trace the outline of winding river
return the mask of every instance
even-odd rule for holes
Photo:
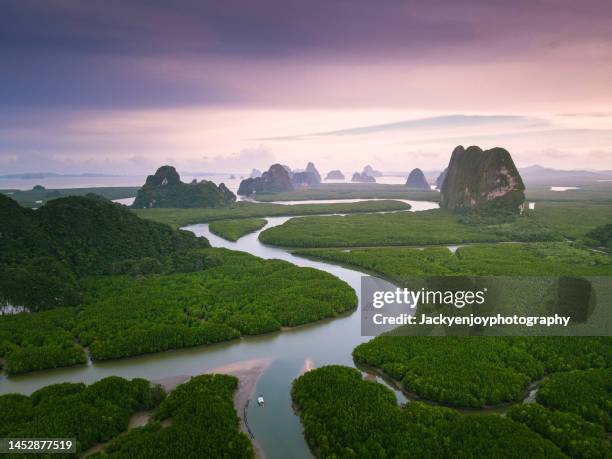
[[[302,434],[302,427],[298,418],[293,411],[290,396],[291,382],[308,367],[335,364],[354,366],[351,354],[353,347],[371,338],[360,336],[360,314],[356,311],[338,318],[326,320],[288,330],[207,346],[169,351],[124,359],[53,370],[12,377],[0,376],[0,393],[18,392],[28,394],[46,385],[68,381],[90,383],[111,375],[116,375],[126,378],[142,377],[151,380],[160,380],[175,376],[200,374],[210,369],[250,359],[270,359],[271,363],[262,374],[257,383],[256,394],[263,394],[266,400],[265,408],[261,408],[255,403],[249,404],[247,415],[250,428],[268,459],[285,458],[290,450],[291,457],[296,459],[312,457]],[[310,267],[329,272],[351,285],[359,297],[361,272],[326,263],[297,257],[283,249],[264,245],[258,241],[259,231],[243,237],[236,242],[229,242],[209,232],[208,224],[197,224],[184,228],[209,239],[212,246],[244,251],[260,257],[282,259],[299,266]],[[438,207],[438,203],[428,202],[404,201],[411,204],[414,212]],[[269,219],[265,229],[282,224],[291,217],[274,217]],[[400,391],[395,391],[399,402],[406,401]]]

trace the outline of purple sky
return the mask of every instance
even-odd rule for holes
[[[608,1],[310,1],[61,1],[7,0],[0,6],[0,174],[31,171],[133,173],[149,172],[162,163],[171,163],[182,169],[242,171],[280,161],[296,168],[312,158],[323,171],[338,167],[352,172],[368,162],[383,170],[435,169],[444,167],[455,145],[506,146],[521,166],[537,163],[560,168],[612,168],[612,3]]]

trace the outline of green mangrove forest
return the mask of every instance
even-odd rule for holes
[[[222,208],[200,208],[184,209],[168,208],[134,209],[134,213],[141,218],[167,224],[175,228],[187,225],[213,221],[218,220],[248,218],[332,214],[366,213],[375,212],[409,210],[411,205],[400,201],[386,200],[370,201],[343,203],[319,204],[293,204],[289,205],[281,204],[241,201]]]
[[[88,346],[92,360],[105,360],[229,340],[244,335],[266,333],[330,317],[355,308],[357,301],[355,293],[348,285],[328,273],[308,268],[302,268],[280,260],[264,260],[245,253],[219,249],[200,249],[206,260],[199,271],[170,274],[89,276],[80,280],[85,293],[81,303],[73,307],[0,317],[0,356],[4,357],[6,371],[11,374],[84,363],[86,358],[84,348]]]
[[[236,241],[245,235],[261,229],[267,224],[267,220],[260,218],[247,218],[241,219],[220,220],[214,221],[209,224],[209,228],[212,233],[231,241]]]
[[[134,429],[113,439],[99,456],[101,458],[149,458],[153,457],[166,458],[172,457],[218,459],[216,458],[249,459],[255,456],[249,438],[239,430],[239,420],[233,404],[233,396],[238,386],[238,378],[226,375],[213,374],[194,377],[176,388],[161,403],[146,426]]]
[[[247,436],[239,430],[239,421],[232,399],[238,386],[238,378],[226,375],[208,374],[194,377],[180,385],[167,395],[161,386],[155,385],[144,379],[127,380],[116,376],[108,377],[87,386],[82,383],[62,383],[43,387],[29,396],[14,394],[0,395],[0,436],[5,437],[76,438],[76,454],[67,454],[68,457],[79,457],[86,452],[92,457],[132,458],[173,457],[217,459],[221,457],[243,459],[254,458],[253,448]],[[129,428],[130,418],[139,412],[148,412],[151,416],[143,427]],[[40,454],[14,453],[6,457],[41,457]]]
[[[162,388],[143,379],[128,380],[114,376],[102,379],[88,386],[82,383],[63,383],[46,386],[28,396],[17,394],[0,395],[0,436],[20,438],[76,438],[76,452],[81,453],[96,445],[106,442],[127,430],[130,417],[139,411],[151,410],[159,406],[166,396]],[[40,454],[13,454],[6,457],[40,457]]]
[[[291,394],[302,421],[306,438],[317,457],[328,458],[398,457],[407,458],[464,458],[487,457],[524,458],[606,457],[611,453],[606,431],[601,425],[564,411],[552,411],[541,404],[520,404],[512,408],[506,416],[495,414],[465,415],[453,409],[412,401],[402,406],[398,405],[393,392],[379,383],[363,379],[359,371],[346,367],[333,365],[311,370],[294,381]]]

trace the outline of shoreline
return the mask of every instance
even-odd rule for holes
[[[206,374],[225,374],[234,376],[239,379],[239,384],[234,396],[234,404],[240,423],[240,431],[247,435],[253,446],[255,458],[264,459],[265,457],[262,447],[257,442],[248,428],[245,417],[248,404],[255,392],[257,382],[262,373],[271,363],[271,359],[250,359],[252,360],[241,361],[206,370],[190,375],[185,374],[166,377],[151,381],[151,383],[161,385],[167,394],[171,393],[177,387],[196,376]],[[147,425],[155,410],[139,411],[131,415],[126,432],[138,427]],[[80,457],[86,457],[101,451],[110,443],[112,439],[96,445],[81,453]],[[165,427],[171,424],[165,420]]]
[[[253,446],[255,458],[264,459],[265,455],[263,449],[252,434],[248,426],[248,421],[246,417],[247,408],[250,401],[254,396],[258,379],[271,363],[271,359],[263,358],[236,362],[207,370],[203,373],[211,373],[226,374],[234,376],[239,379],[239,383],[238,388],[234,395],[234,405],[240,421],[240,431],[246,434],[249,438]]]
[[[204,370],[191,375],[184,374],[158,379],[151,382],[161,385],[168,394],[181,384],[186,382],[193,377],[204,374],[225,374],[234,376],[238,378],[239,384],[234,396],[234,406],[240,421],[240,431],[247,435],[253,446],[255,458],[260,459],[264,459],[265,455],[262,447],[252,435],[248,427],[246,416],[246,409],[255,392],[256,386],[260,376],[271,363],[270,359],[262,358],[236,362]],[[152,412],[148,412],[149,416],[144,418],[139,418],[136,422],[142,426],[146,424]]]

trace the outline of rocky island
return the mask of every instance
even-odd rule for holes
[[[355,172],[352,177],[351,181],[354,182],[358,182],[375,183],[376,179],[373,177],[369,175],[364,172],[364,173]]]
[[[235,202],[236,196],[222,183],[217,186],[214,182],[203,180],[199,182],[195,180],[188,184],[181,181],[178,173],[174,167],[165,165],[159,168],[154,175],[149,175],[144,185],[138,192],[132,207],[137,208],[171,208],[222,207]]]
[[[443,184],[447,174],[448,170],[448,168],[445,168],[440,174],[437,178],[435,183],[438,190],[441,190]]]
[[[309,162],[305,170],[300,172],[295,172],[290,174],[291,180],[294,186],[298,187],[315,185],[321,183],[321,177],[318,171],[313,163]]]
[[[525,199],[525,186],[509,152],[502,148],[497,147],[484,151],[477,146],[471,146],[466,149],[462,146],[458,146],[454,150],[451,157],[446,178],[441,188],[441,207],[456,210],[500,210],[518,212]]]
[[[366,165],[361,173],[367,175],[374,178],[383,176],[382,172],[381,172],[377,170],[373,169],[371,165]]]
[[[326,175],[325,180],[343,180],[346,178],[340,170],[332,170]]]
[[[288,191],[293,191],[293,185],[288,171],[286,167],[280,164],[275,164],[270,166],[269,170],[263,173],[261,177],[244,179],[240,184],[238,191],[238,195],[245,196],[250,196],[256,193],[270,193]]]
[[[420,168],[414,168],[410,173],[407,179],[406,184],[407,188],[422,190],[430,190],[430,187],[424,175],[424,174]]]

